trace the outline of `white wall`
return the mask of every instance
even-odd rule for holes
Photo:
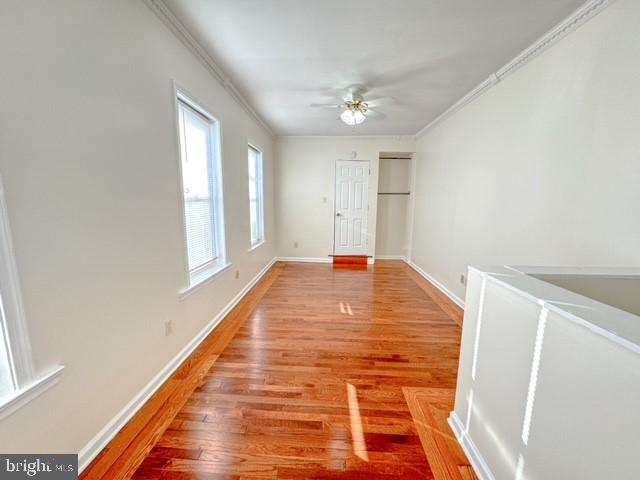
[[[409,224],[409,209],[411,199],[409,195],[379,195],[377,198],[376,257],[384,256],[403,257],[407,255]],[[410,192],[412,176],[413,159],[403,159],[381,158],[379,162],[379,171],[378,192],[393,193]]]
[[[0,423],[0,444],[5,452],[78,452],[199,332],[275,255],[273,216],[273,141],[239,106],[143,3],[129,0],[32,2],[5,0],[0,17],[0,56],[2,60],[0,126],[0,172],[5,186],[29,329],[37,371],[60,363],[66,367],[60,383]],[[233,267],[181,302],[177,291],[186,286],[172,80],[178,81],[222,122],[223,156],[227,249]],[[249,139],[265,152],[266,244],[249,254],[247,143]],[[165,337],[163,323],[173,319],[173,335]]]
[[[502,82],[431,130],[417,140],[416,202],[411,257],[418,265],[459,296],[465,295],[459,277],[468,264],[570,265],[619,266],[640,265],[640,224],[638,213],[640,202],[640,107],[640,28],[640,3],[634,0],[618,0],[597,16]]]
[[[276,177],[276,207],[278,250],[279,256],[324,258],[333,253],[334,233],[335,161],[339,159],[350,159],[350,152],[356,151],[358,160],[370,160],[371,174],[369,184],[368,255],[373,255],[376,250],[375,241],[377,202],[378,168],[380,152],[391,151],[401,151],[412,152],[415,148],[414,137],[278,137],[276,141],[277,170]],[[298,242],[298,247],[294,248],[294,242]]]
[[[632,322],[637,326],[640,318],[620,312],[532,279],[522,278],[497,269],[490,269],[491,275],[484,275],[475,269],[470,271],[457,382],[455,407],[452,413],[453,424],[472,461],[482,459],[496,480],[528,479],[533,480],[566,479],[597,480],[604,478],[631,480],[637,478],[638,429],[640,425],[640,412],[637,407],[640,390],[640,356],[636,344],[638,328],[628,328],[623,331],[610,330],[607,326],[621,322]]]

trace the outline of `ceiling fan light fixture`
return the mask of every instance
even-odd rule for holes
[[[356,110],[346,109],[340,116],[343,122],[351,126],[355,125],[360,124],[367,118],[360,110]]]

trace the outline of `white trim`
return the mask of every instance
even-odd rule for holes
[[[44,375],[35,376],[32,361],[31,345],[25,316],[18,271],[13,245],[5,193],[3,185],[0,180],[0,256],[3,260],[0,264],[0,289],[2,296],[0,303],[0,341],[4,341],[8,354],[12,391],[0,401],[0,420],[4,419],[34,399],[57,383],[63,371],[64,366],[58,366]],[[3,330],[6,334],[6,339],[2,334]]]
[[[178,101],[184,103],[198,115],[202,117],[207,121],[213,123],[217,123],[219,122],[218,118],[211,113],[206,109],[201,106],[204,104],[195,99],[196,98],[185,90],[177,81],[174,80],[172,81],[176,97],[177,97]]]
[[[400,141],[405,140],[413,140],[415,136],[414,134],[383,135],[381,135],[276,135],[275,140],[313,140],[315,139],[320,140],[324,139],[335,140],[380,140],[384,139]],[[416,153],[414,152],[404,152],[407,153]]]
[[[416,198],[416,194],[411,195],[410,193],[407,215],[406,242],[406,249],[405,247],[406,256],[405,262],[411,261],[411,256],[413,249],[413,235],[415,219],[414,221]],[[417,161],[419,154],[414,153],[411,160],[410,183],[410,192],[416,192],[416,181]]]
[[[32,352],[22,297],[20,282],[13,244],[5,192],[3,184],[0,179],[0,256],[3,260],[0,264],[0,290],[2,294],[1,308],[4,309],[4,319],[6,323],[8,352],[12,378],[17,392],[21,386],[30,384],[34,379],[34,373],[32,363]],[[0,323],[0,337],[3,327]],[[4,321],[0,316],[0,322]]]
[[[542,266],[531,266],[509,265],[505,267],[530,276],[543,275],[561,275],[568,276],[572,278],[589,278],[596,276],[603,278],[628,279],[636,279],[640,278],[640,268],[636,267],[574,267],[562,266],[558,267]]]
[[[208,324],[136,395],[111,421],[79,451],[79,472],[83,471],[100,452],[115,436],[149,399],[167,380],[174,372],[218,325],[249,291],[275,263],[277,258],[273,258]]]
[[[640,354],[640,337],[638,325],[638,316],[593,299],[562,288],[508,266],[485,269],[469,265],[469,269],[526,299],[537,304],[543,309],[547,309],[572,322],[582,326],[635,353]]]
[[[410,137],[419,137],[459,109],[472,101],[491,87],[532,60],[554,44],[598,14],[616,0],[588,0],[574,12],[517,55],[510,61],[475,87],[414,135],[373,135],[353,136],[343,135],[336,136],[316,135],[281,135],[276,138],[356,138],[362,139],[369,138],[375,139],[386,138],[400,139]],[[242,107],[252,118],[258,122],[273,139],[277,137],[269,126],[236,88],[231,79],[215,62],[203,46],[199,43],[162,0],[142,0],[175,35],[210,72],[213,76]]]
[[[19,389],[11,393],[11,395],[0,404],[0,420],[4,419],[37,397],[56,384],[59,380],[65,366],[59,366],[48,373],[34,381],[27,386]]]
[[[463,300],[441,283],[426,272],[416,264],[412,260],[405,262],[414,269],[418,273],[431,283],[461,308],[464,309],[465,304]]]
[[[403,255],[377,255],[376,254],[375,259],[380,260],[401,260],[406,262],[406,257]]]
[[[464,452],[469,460],[476,474],[480,480],[496,480],[488,465],[475,445],[468,432],[464,428],[462,423],[456,413],[453,410],[448,418],[448,422]]]
[[[277,261],[290,262],[318,263],[332,263],[332,259],[328,257],[276,257]]]
[[[190,285],[178,292],[179,300],[183,300],[202,287],[221,274],[229,270],[232,265],[233,264],[229,262],[222,265],[214,264],[208,269],[206,269],[200,272],[200,278],[196,273],[190,281]]]
[[[231,78],[217,65],[213,59],[196,39],[192,36],[188,30],[178,19],[162,0],[142,0],[172,32],[209,71],[212,75],[223,87],[230,95],[268,134],[272,138],[274,138],[274,132],[269,126],[252,107],[232,82]]]
[[[490,77],[483,81],[437,117],[416,133],[416,138],[423,136],[429,130],[471,102],[499,81],[496,75],[493,73]]]
[[[546,33],[529,47],[524,50],[502,68],[496,72],[496,76],[501,80],[512,73],[569,34],[601,12],[616,0],[588,0],[571,14],[553,28]]]
[[[416,137],[420,137],[432,128],[479,96],[486,91],[535,58],[550,47],[604,10],[615,0],[589,0],[574,12],[517,55],[512,60],[492,74],[428,124],[416,133]]]
[[[259,237],[254,244],[251,230],[251,216],[250,214],[249,233],[251,246],[250,251],[265,242],[265,222],[264,187],[264,154],[262,150],[250,142],[248,142],[247,154],[248,153],[247,164],[251,163],[250,151],[253,150],[255,154],[255,162],[256,210]],[[251,214],[251,182],[248,181],[249,193],[249,210]],[[250,178],[247,173],[247,181]]]
[[[187,286],[178,292],[182,298],[209,279],[226,270],[231,264],[227,262],[226,245],[226,233],[224,201],[223,162],[223,138],[221,122],[209,110],[177,82],[174,79],[173,84],[178,160],[179,199],[183,232],[183,257],[185,264],[185,282]],[[209,184],[212,196],[209,202],[214,214],[211,225],[217,257],[204,264],[189,271],[189,250],[187,234],[185,202],[184,194],[183,155],[183,132],[180,123],[181,109],[189,109],[209,123],[209,149],[212,157],[208,159],[210,171],[209,176]]]
[[[265,244],[267,242],[264,240],[262,240],[260,241],[254,245],[253,245],[246,251],[250,252],[254,251],[256,249],[261,246]]]

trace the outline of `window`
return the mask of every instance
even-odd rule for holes
[[[0,369],[0,406],[12,398],[14,393],[30,383],[32,379],[30,352],[30,347],[24,321],[17,276],[17,270],[13,256],[7,213],[5,209],[4,199],[1,199],[0,214]]]
[[[5,293],[10,293],[3,291],[0,294],[0,332],[0,405],[4,403],[3,401],[11,397],[12,394],[31,381],[31,366],[29,361],[23,363],[23,359],[29,360],[25,354],[29,354],[29,345],[26,337],[20,339],[18,325],[18,318],[8,316],[12,309],[10,305],[4,302]]]
[[[0,318],[0,399],[5,398],[16,389],[15,377],[12,371],[12,366],[10,362],[8,339],[8,334],[6,326],[6,320],[3,311],[2,314],[2,318]]]
[[[249,144],[248,151],[248,166],[249,188],[250,231],[251,247],[254,247],[264,242],[264,213],[263,190],[263,171],[262,152],[261,152]]]
[[[35,396],[53,385],[57,382],[64,367],[58,366],[43,375],[34,376],[32,368],[31,351],[22,304],[17,268],[14,257],[7,212],[1,185],[0,188],[0,419],[10,414],[29,401]]]
[[[181,166],[184,207],[185,234],[189,277],[189,285],[193,286],[210,277],[226,266],[224,242],[224,221],[223,217],[219,125],[215,119],[183,95],[178,93],[178,114]]]

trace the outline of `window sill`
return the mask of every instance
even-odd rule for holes
[[[214,264],[210,267],[192,276],[190,280],[190,285],[186,288],[179,291],[179,299],[183,300],[197,290],[230,268],[232,264],[230,263],[218,264]]]
[[[265,240],[263,240],[251,246],[248,250],[248,252],[250,252],[265,244]]]
[[[12,414],[22,407],[27,404],[53,386],[58,382],[64,369],[64,366],[58,366],[47,374],[39,378],[27,386],[14,392],[8,397],[2,400],[0,404],[0,421]]]

